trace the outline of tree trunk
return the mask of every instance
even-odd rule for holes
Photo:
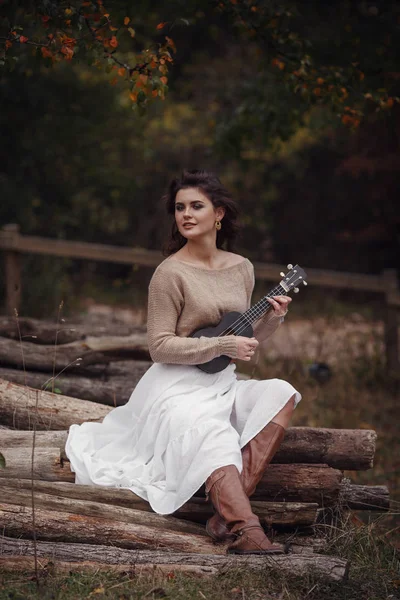
[[[68,461],[64,466],[64,462],[61,457],[61,452],[59,447],[48,448],[41,447],[35,448],[34,457],[33,479],[38,480],[68,482],[74,483],[75,475],[71,472]],[[0,469],[0,481],[16,478],[25,478],[27,479],[32,477],[32,448],[14,448],[8,449],[1,446],[0,451],[6,466]]]
[[[153,527],[159,530],[169,530],[177,532],[207,536],[205,528],[195,523],[177,519],[172,516],[165,516],[136,509],[132,502],[132,507],[128,508],[106,504],[96,501],[81,500],[74,498],[64,498],[34,490],[34,507],[51,511],[63,512],[127,523],[131,523]],[[11,487],[2,484],[2,501],[11,504],[30,508],[32,504],[32,495],[29,489],[22,490]]]
[[[252,498],[267,500],[271,499],[283,501],[310,502],[316,502],[321,505],[328,505],[333,504],[337,501],[343,476],[341,472],[326,465],[282,464],[271,464],[266,470]]]
[[[114,322],[109,330],[103,325],[88,324],[77,322],[63,322],[59,323],[29,318],[19,317],[17,322],[15,317],[0,317],[0,336],[15,340],[19,340],[21,336],[36,344],[46,345],[65,344],[83,339],[89,335],[94,335],[98,336],[111,335],[123,336],[137,334],[145,334],[146,330],[145,326],[140,326]]]
[[[356,510],[370,510],[386,511],[390,509],[390,498],[387,486],[369,486],[352,484],[346,477],[342,483],[339,501],[349,508]]]
[[[129,399],[132,392],[141,378],[148,369],[151,363],[144,361],[132,361],[133,365],[130,372],[124,375],[105,379],[100,377],[96,378],[85,377],[74,374],[54,378],[54,389],[61,390],[62,394],[73,397],[114,407],[126,404]],[[0,377],[8,381],[19,384],[25,384],[36,389],[44,389],[48,391],[52,390],[53,382],[52,375],[49,373],[23,371],[12,369],[0,368]]]
[[[293,463],[293,462],[326,464],[332,467],[343,470],[364,470],[372,468],[375,451],[377,434],[374,430],[354,429],[337,429],[302,427],[292,427],[287,430],[284,441],[274,458],[273,462],[280,463]]]
[[[276,570],[285,575],[308,576],[325,578],[332,581],[342,581],[348,578],[349,562],[342,559],[325,555],[311,554],[306,555],[298,554],[267,556],[256,556],[216,555],[206,554],[143,550],[139,552],[106,546],[69,543],[54,543],[37,541],[37,555],[53,560],[82,561],[91,561],[109,565],[125,565],[128,572],[140,564],[169,565],[173,571],[172,565],[179,564],[190,566],[214,567],[225,571],[230,568],[235,569],[242,567],[263,571],[270,569]],[[30,555],[34,554],[33,542],[26,540],[16,540],[3,537],[0,547],[0,556]]]
[[[35,499],[46,496],[46,501],[50,502],[50,497],[57,497],[57,501],[63,499],[70,503],[84,501],[89,504],[96,503],[105,506],[109,505],[142,511],[152,512],[149,503],[140,498],[129,490],[99,486],[92,486],[76,485],[72,483],[40,481],[34,480],[34,491]],[[251,506],[264,525],[269,526],[302,527],[311,525],[315,522],[318,508],[318,504],[287,503],[254,501]],[[211,505],[202,498],[193,498],[174,513],[174,517],[204,524],[213,513]],[[10,503],[25,504],[22,500],[26,498],[30,507],[32,482],[28,479],[9,479],[2,484],[3,501]],[[35,500],[37,506],[47,509],[51,505],[38,504],[39,500]],[[82,509],[82,514],[92,514]]]
[[[177,532],[153,527],[148,525],[116,521],[112,519],[48,510],[37,508],[35,512],[35,523],[36,539],[41,540],[75,542],[81,544],[101,544],[133,549],[161,549],[177,552],[192,552],[202,554],[221,554],[224,550],[214,545],[210,538],[199,535]],[[4,503],[0,503],[0,527],[6,536],[32,538],[33,534],[32,525],[32,512],[31,508]]]
[[[194,565],[182,565],[174,563],[165,565],[161,564],[156,565],[149,563],[138,564],[134,565],[130,564],[112,564],[91,561],[73,562],[55,560],[50,556],[46,558],[40,558],[38,562],[39,577],[42,575],[68,575],[71,573],[90,573],[109,572],[125,574],[128,573],[136,576],[145,574],[156,575],[163,575],[167,576],[176,572],[201,578],[211,577],[217,575],[219,570],[217,567]],[[35,570],[35,561],[34,557],[22,556],[3,556],[0,556],[0,567],[2,571],[23,572]]]
[[[71,424],[75,423],[79,424],[88,421],[101,421],[110,410],[110,408],[94,403],[48,392],[40,392],[29,387],[11,383],[0,379],[0,423],[19,429],[32,429],[34,421],[38,430],[53,430],[68,429]],[[38,410],[35,409],[36,395],[38,393]]]
[[[274,459],[274,463],[286,463],[327,464],[332,467],[345,470],[359,470],[371,468],[375,449],[376,432],[371,430],[348,430],[301,427],[293,427],[288,429],[281,447]],[[32,446],[32,432],[15,430],[0,434],[0,447],[4,445],[10,446]],[[36,432],[36,446],[42,445],[51,446],[65,443],[67,432]],[[52,443],[53,439],[59,439],[58,443]]]
[[[257,500],[275,500],[289,502],[314,503],[329,505],[337,502],[342,477],[342,473],[325,465],[270,465],[263,476],[252,499]],[[75,476],[70,470],[68,459],[62,457],[59,448],[37,448],[35,451],[34,468],[34,478],[49,481],[59,481],[74,482]],[[0,478],[21,478],[29,479],[31,475],[31,450],[22,448],[14,449],[1,449],[1,453],[5,459],[6,465],[4,469],[0,469]]]
[[[70,372],[76,366],[105,363],[115,360],[125,360],[129,359],[150,360],[146,334],[133,334],[128,336],[113,337],[109,336],[100,337],[88,336],[82,340],[60,345],[41,345],[28,342],[22,342],[0,337],[0,365],[23,368],[22,353],[24,358],[25,369],[31,370],[48,371],[55,369],[57,373],[66,367]]]

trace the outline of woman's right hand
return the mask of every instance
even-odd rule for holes
[[[259,343],[255,337],[251,338],[240,336],[236,336],[237,342],[237,359],[247,361],[251,360],[254,354]]]

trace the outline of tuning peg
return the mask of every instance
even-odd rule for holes
[[[298,293],[299,292],[299,288],[295,287],[296,288],[293,288],[294,293]]]
[[[287,267],[289,270],[293,268],[293,265],[292,264],[288,264]]]
[[[303,285],[306,286],[309,284],[307,282],[303,280]]]
[[[285,273],[284,272],[280,272],[280,276],[283,277],[285,276]]]

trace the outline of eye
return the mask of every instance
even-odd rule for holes
[[[175,205],[175,210],[177,211],[181,211],[183,208],[183,206],[181,205]]]
[[[195,210],[198,210],[203,208],[203,204],[195,204],[194,206]]]

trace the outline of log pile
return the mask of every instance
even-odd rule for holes
[[[42,566],[50,565],[58,571],[107,568],[118,571],[145,571],[154,566],[167,572],[173,570],[208,577],[227,567],[242,565],[256,569],[277,568],[286,573],[303,575],[309,572],[337,581],[347,577],[349,566],[347,561],[321,553],[326,548],[326,539],[316,536],[314,526],[338,510],[388,510],[389,496],[386,486],[358,486],[345,477],[343,471],[371,469],[374,460],[376,433],[368,430],[341,430],[300,427],[289,428],[281,448],[265,473],[252,499],[253,509],[268,532],[274,539],[291,542],[288,555],[269,557],[227,556],[224,545],[215,545],[206,534],[204,526],[212,511],[201,490],[172,516],[155,515],[146,502],[128,490],[76,485],[64,449],[69,425],[89,421],[101,421],[113,407],[125,403],[137,382],[150,365],[144,331],[113,331],[114,336],[92,335],[93,331],[59,332],[50,324],[28,319],[20,320],[20,336],[38,336],[34,342],[19,341],[9,319],[0,318],[0,526],[3,532],[0,548],[0,567],[18,570],[32,568],[34,548],[32,537],[36,538],[36,552]],[[58,376],[53,384],[64,393],[50,393],[53,368],[57,373],[66,368],[65,377]],[[21,355],[24,359],[25,370],[21,370]],[[59,344],[54,352],[56,337]]]

